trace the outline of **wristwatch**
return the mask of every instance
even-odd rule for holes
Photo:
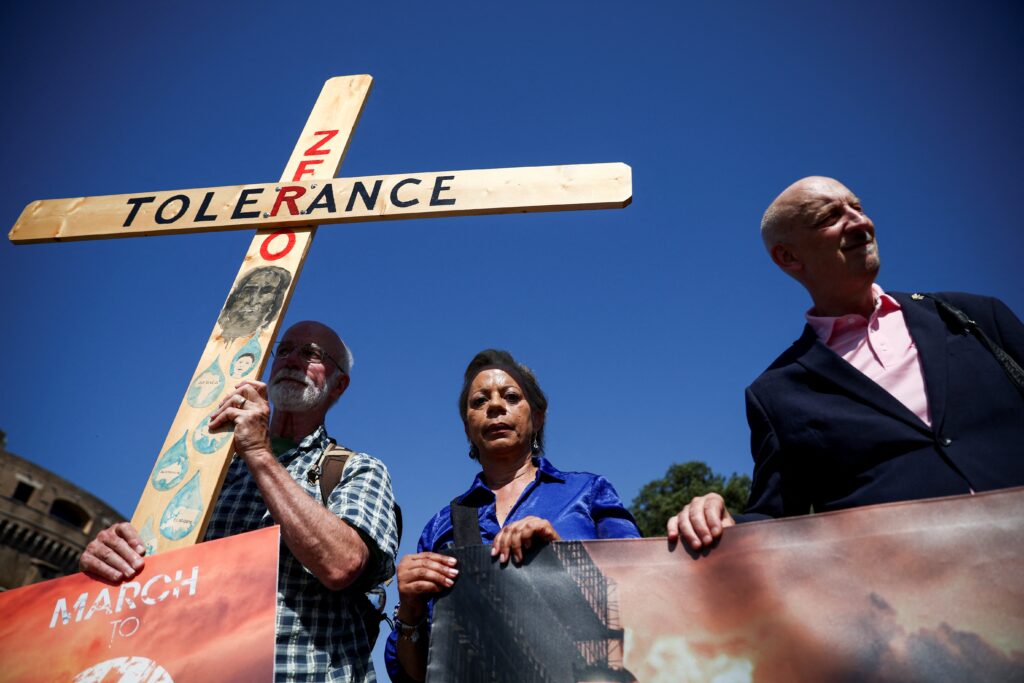
[[[419,641],[422,627],[426,622],[426,616],[415,624],[411,624],[404,622],[398,618],[397,614],[398,610],[398,606],[396,605],[394,620],[395,628],[398,630],[399,638],[407,638],[410,642],[415,643]]]

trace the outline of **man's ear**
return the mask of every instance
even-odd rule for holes
[[[350,382],[350,376],[347,374],[341,372],[336,384],[332,389],[330,393],[330,399],[332,402],[337,401],[347,388]]]
[[[793,275],[803,270],[803,264],[789,246],[783,243],[778,243],[771,248],[770,253],[771,258],[778,267],[788,274]]]

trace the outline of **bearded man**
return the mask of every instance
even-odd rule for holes
[[[733,523],[917,499],[968,494],[1024,484],[1024,399],[1013,363],[1024,364],[1024,324],[996,298],[956,292],[929,295],[886,292],[875,281],[881,264],[875,226],[852,190],[833,178],[811,176],[793,183],[771,203],[761,223],[762,240],[774,264],[805,288],[813,301],[802,336],[746,389],[746,407],[755,467],[751,494],[744,515],[733,520],[718,493],[697,497],[667,522],[668,539],[682,538],[694,551],[714,542]],[[982,335],[999,347],[1009,360],[988,348]]]
[[[231,463],[204,539],[210,540],[279,524],[283,541],[280,553],[276,641],[276,681],[376,681],[370,657],[380,621],[363,593],[393,575],[398,541],[390,477],[382,462],[364,453],[350,453],[340,479],[324,505],[317,480],[325,452],[333,446],[324,426],[325,415],[348,387],[353,356],[336,332],[321,323],[306,320],[289,328],[276,348],[269,384],[243,380],[210,417],[211,430],[234,423],[236,459]],[[122,523],[105,530],[86,548],[79,563],[82,571],[101,580],[117,582],[131,580],[144,566],[144,543],[130,523]]]

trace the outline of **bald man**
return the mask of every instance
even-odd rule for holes
[[[989,348],[940,314],[933,298],[885,291],[874,282],[881,265],[875,227],[856,195],[836,179],[816,176],[801,179],[784,190],[764,213],[761,236],[773,262],[805,288],[813,301],[802,336],[746,389],[746,407],[755,465],[751,495],[744,515],[734,521],[717,493],[695,498],[667,523],[669,539],[681,538],[695,550],[711,543],[737,521],[783,517],[898,501],[971,493],[1024,484],[1024,397]],[[963,311],[1019,364],[1024,360],[1024,325],[1001,301],[987,297],[948,292],[936,296]]]
[[[278,570],[277,645],[275,671],[276,681],[376,681],[370,655],[380,625],[375,612],[363,592],[394,575],[398,539],[390,476],[382,462],[364,453],[348,452],[344,470],[325,502],[318,481],[325,452],[338,452],[324,427],[326,414],[348,387],[353,355],[334,330],[318,322],[303,321],[288,329],[275,349],[269,384],[243,380],[226,396],[209,420],[211,430],[233,424],[236,459],[231,463],[207,530],[206,541],[279,524],[283,543]],[[79,568],[93,577],[116,583],[133,579],[144,567],[145,546],[137,531],[126,522],[102,531],[83,553]]]

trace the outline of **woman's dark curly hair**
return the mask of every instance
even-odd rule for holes
[[[487,369],[499,369],[505,371],[519,384],[533,415],[542,417],[546,415],[547,399],[531,370],[515,360],[509,352],[497,349],[487,349],[476,354],[467,367],[464,376],[464,380],[458,402],[459,415],[465,425],[468,406],[467,404],[470,387],[473,381],[480,372]],[[534,454],[542,454],[544,450],[544,434],[546,425],[542,423],[540,429],[535,432],[535,440],[537,447],[533,450]],[[475,459],[478,457],[475,445],[471,444],[470,457]]]

